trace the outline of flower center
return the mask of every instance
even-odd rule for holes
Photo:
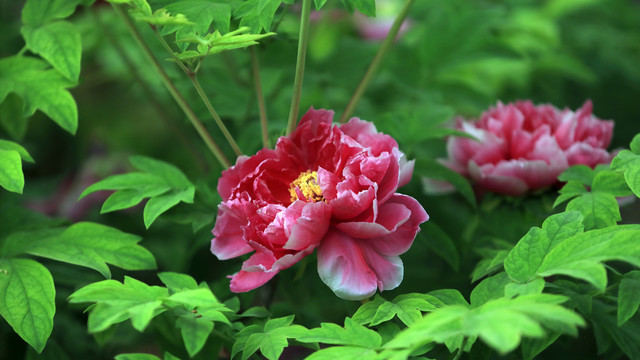
[[[297,200],[310,201],[316,202],[325,200],[322,194],[322,191],[317,182],[317,172],[309,170],[300,174],[297,179],[292,182],[290,186],[291,201],[293,202]]]

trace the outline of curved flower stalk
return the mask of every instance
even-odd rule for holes
[[[340,126],[332,125],[333,111],[317,110],[312,108],[303,117],[291,136],[280,137],[274,150],[264,148],[252,157],[241,156],[233,167],[223,172],[217,186],[223,201],[219,207],[211,250],[221,261],[253,252],[240,271],[231,276],[230,289],[235,292],[245,292],[263,285],[281,270],[288,268],[318,248],[318,271],[322,280],[341,298],[355,300],[370,297],[376,292],[396,288],[403,279],[403,266],[399,256],[410,248],[422,222],[429,216],[414,198],[395,192],[411,179],[414,161],[407,161],[394,139],[377,131],[372,123],[355,118]]]
[[[448,140],[447,147],[449,158],[443,162],[448,167],[473,180],[480,189],[513,196],[521,195],[529,191],[546,187],[556,183],[558,175],[570,166],[581,164],[593,167],[601,163],[608,163],[611,159],[611,154],[605,151],[611,140],[613,129],[613,121],[603,121],[592,115],[592,104],[589,100],[579,109],[574,112],[568,109],[560,110],[551,105],[533,105],[531,101],[520,101],[515,103],[503,104],[499,102],[496,106],[483,113],[477,122],[469,122],[462,119],[457,119],[456,128],[474,136],[477,140],[458,137],[453,137]]]

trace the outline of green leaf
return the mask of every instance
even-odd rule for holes
[[[636,196],[640,198],[640,156],[637,151],[622,150],[618,154],[612,161],[611,168],[613,170],[620,170],[624,172],[624,177],[628,185]],[[631,144],[637,147],[637,145],[639,136],[636,136]]]
[[[618,296],[618,305],[617,322],[618,326],[622,326],[626,322],[636,313],[640,304],[640,271],[635,270],[626,274],[620,282]]]
[[[495,255],[491,258],[487,258],[480,261],[475,268],[472,273],[472,282],[474,282],[485,276],[496,272],[497,271],[502,269],[505,258],[508,256],[509,252],[508,250],[501,250],[495,251],[494,249]]]
[[[22,160],[25,161],[33,163],[34,161],[30,154],[29,154],[25,148],[18,144],[14,142],[0,139],[0,150],[13,151],[17,151],[19,154]]]
[[[111,274],[107,263],[117,266],[126,270],[138,270],[155,269],[156,265],[154,257],[148,250],[137,244],[142,238],[135,235],[125,233],[113,228],[98,224],[86,222],[79,222],[65,229],[61,228],[22,232],[15,233],[7,238],[4,245],[0,250],[0,254],[9,255],[24,253],[48,258],[94,269],[109,279]]]
[[[18,151],[12,150],[4,150],[0,149],[0,186],[9,191],[22,194],[24,187],[24,177],[22,169],[21,157]]]
[[[34,27],[26,26],[22,27],[21,32],[29,49],[42,57],[46,60],[65,77],[73,81],[78,81],[80,70],[82,45],[81,44],[81,36],[79,32],[72,23],[65,21],[58,21],[45,24],[40,27]]]
[[[53,319],[55,311],[55,290],[52,276],[46,268],[34,260],[22,259],[0,258],[0,314],[21,338],[34,348],[38,353],[42,352],[51,333],[53,326]]]
[[[315,352],[306,358],[308,360],[333,360],[337,359],[350,360],[373,360],[378,359],[378,355],[375,350],[360,347],[344,346],[336,346],[332,347],[329,347]]]
[[[526,295],[535,294],[540,294],[543,292],[546,282],[541,278],[536,278],[529,282],[523,284],[517,283],[507,283],[504,289],[504,294],[506,297],[510,297]]]
[[[470,338],[479,337],[488,345],[500,353],[504,354],[516,348],[520,342],[522,337],[541,337],[545,335],[544,328],[561,331],[565,333],[577,334],[576,327],[584,325],[584,321],[573,312],[559,305],[567,299],[561,296],[545,294],[523,296],[511,299],[503,298],[491,300],[476,308],[470,309],[464,306],[458,305],[443,307],[428,314],[386,344],[383,348],[392,349],[413,348],[431,342],[444,343],[461,335]]]
[[[604,290],[607,282],[606,273],[602,262],[613,260],[624,261],[640,267],[640,225],[621,225],[619,226],[589,231],[572,237],[563,241],[550,251],[544,259],[537,272],[537,276],[566,275],[582,279],[591,283],[599,289]]]
[[[129,354],[120,354],[115,356],[114,359],[117,360],[159,360],[161,359],[153,355],[144,353],[131,353]]]
[[[183,14],[193,23],[190,25],[182,25],[178,26],[174,25],[165,26],[162,31],[162,35],[166,35],[175,32],[176,34],[176,40],[185,38],[190,34],[204,36],[210,32],[210,28],[213,22],[215,30],[223,34],[228,33],[230,28],[231,14],[231,8],[229,4],[221,3],[217,3],[201,0],[190,0],[186,1],[178,1],[167,5],[166,9],[173,14]],[[178,43],[179,46],[184,53],[188,44]]]
[[[200,316],[193,314],[186,314],[179,317],[176,323],[176,325],[180,330],[185,347],[190,357],[194,356],[201,351],[214,327],[214,323]]]
[[[320,342],[328,344],[357,346],[372,349],[380,347],[382,340],[378,333],[361,325],[358,324],[350,318],[345,318],[344,328],[332,323],[321,323],[321,327],[308,330],[295,338],[298,341],[308,343]]]
[[[576,181],[582,184],[582,185],[591,186],[594,178],[594,170],[588,166],[581,164],[575,165],[568,168],[562,173],[558,176],[558,180],[565,182],[572,181]]]
[[[80,2],[80,0],[27,0],[22,11],[22,22],[26,25],[34,27],[38,27],[52,20],[66,18],[74,12],[75,8]]]
[[[475,195],[469,181],[458,173],[435,161],[425,159],[421,159],[416,164],[416,169],[418,174],[425,178],[446,181],[456,188],[456,189],[468,202],[472,207],[476,208],[476,202]]]
[[[609,193],[599,192],[590,192],[582,195],[570,201],[567,205],[567,211],[577,211],[581,212],[584,218],[584,224],[586,229],[594,229],[603,228],[616,225],[617,221],[621,221],[621,216],[619,210],[619,206],[615,197]]]
[[[425,240],[425,244],[432,250],[442,258],[456,271],[458,271],[460,259],[454,242],[448,234],[444,231],[434,222],[431,221],[426,223],[421,227],[424,235],[428,240]]]
[[[443,302],[443,304],[448,305],[462,305],[468,307],[469,305],[465,299],[459,291],[454,289],[442,289],[438,290],[432,291],[427,294],[432,296]]]
[[[308,330],[300,325],[291,325],[294,315],[282,318],[272,319],[266,322],[261,331],[259,326],[253,327],[247,327],[237,334],[238,339],[234,345],[232,352],[232,356],[242,348],[242,359],[246,360],[259,349],[264,356],[270,360],[275,360],[279,358],[283,350],[288,344],[288,338],[297,338]]]
[[[476,286],[471,293],[470,298],[472,308],[480,306],[491,300],[501,298],[505,296],[505,286],[510,282],[509,278],[505,272],[501,272],[496,275],[485,279]]]
[[[389,321],[396,316],[406,325],[409,326],[417,320],[422,317],[422,311],[432,311],[439,307],[444,306],[444,303],[434,296],[423,294],[411,293],[397,296],[392,302],[385,302],[379,306],[369,326],[375,326],[383,322]]]
[[[190,189],[178,191],[174,190],[167,193],[152,197],[149,200],[145,206],[143,213],[143,217],[145,226],[147,228],[163,213],[180,202],[193,203],[195,189],[192,186]]]
[[[145,173],[157,176],[165,181],[170,187],[177,189],[185,189],[193,187],[193,185],[183,173],[180,169],[173,165],[168,163],[143,156],[132,156],[130,159],[131,164],[137,169]]]
[[[387,301],[378,294],[376,294],[373,300],[368,301],[359,307],[353,316],[352,320],[359,324],[363,325],[371,323],[375,316],[378,308]]]
[[[323,7],[327,0],[314,0],[314,2],[316,10],[317,11],[321,9]]]
[[[640,134],[636,134],[632,140],[630,144],[630,149],[634,154],[639,155],[640,155]]]
[[[616,171],[606,170],[598,173],[595,177],[593,182],[591,192],[599,192],[608,193],[616,197],[624,197],[632,194],[632,192],[625,180],[623,173]]]
[[[28,123],[28,118],[25,117],[23,113],[24,104],[21,98],[12,93],[5,98],[4,102],[0,102],[0,123],[11,137],[16,140],[21,140],[24,136],[26,132]]]
[[[77,128],[77,109],[75,101],[69,92],[65,89],[73,85],[56,71],[49,68],[44,61],[32,57],[18,56],[13,56],[0,59],[0,76],[3,80],[0,84],[0,102],[2,102],[9,93],[14,93],[24,100],[24,116],[31,116],[38,109],[42,111],[65,130],[74,134]]]
[[[587,193],[586,188],[579,181],[573,180],[569,180],[559,191],[560,194],[556,200],[553,205],[554,208],[560,204],[577,196]]]
[[[94,302],[98,303],[91,308],[91,313],[89,314],[88,329],[91,333],[103,331],[112,325],[126,320],[130,318],[135,328],[140,331],[144,330],[153,317],[164,311],[162,307],[162,301],[167,298],[168,292],[166,288],[154,286],[149,286],[135,279],[125,276],[124,284],[114,280],[106,280],[88,285],[78,290],[69,296],[69,302],[76,303]]]
[[[349,12],[353,14],[355,8],[356,8],[365,15],[372,17],[376,16],[375,0],[341,0]]]
[[[534,279],[539,268],[548,252],[565,239],[583,232],[582,215],[578,212],[572,211],[568,211],[563,213],[552,215],[544,222],[542,228],[533,227],[515,246],[504,261],[505,270],[511,279],[520,283],[526,283]]]
[[[199,288],[195,280],[189,275],[172,272],[162,272],[157,275],[170,291],[175,292],[179,292],[185,290],[194,290]]]

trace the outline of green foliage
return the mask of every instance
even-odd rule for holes
[[[25,25],[33,27],[39,27],[48,22],[53,20],[65,18],[72,14],[77,6],[81,1],[79,0],[27,0],[22,11],[22,21]]]
[[[618,304],[617,323],[619,327],[630,319],[637,311],[640,304],[640,271],[635,270],[626,274],[620,282],[618,294]]]
[[[38,353],[42,352],[53,329],[53,319],[55,311],[55,290],[51,274],[45,267],[35,261],[28,259],[22,259],[0,258],[0,314],[21,338],[34,348]]]
[[[541,337],[545,335],[545,329],[576,335],[577,331],[576,327],[584,325],[584,321],[573,312],[559,305],[567,299],[561,296],[545,294],[523,296],[511,299],[503,298],[494,299],[472,309],[459,305],[443,307],[428,314],[384,346],[387,349],[415,348],[421,345],[432,341],[442,343],[461,335],[469,339],[474,339],[478,337],[494,349],[503,354],[516,348],[520,342],[522,337]]]
[[[25,39],[27,47],[33,52],[41,56],[46,60],[59,72],[65,77],[73,81],[77,81],[80,73],[81,47],[81,35],[72,23],[64,21],[58,21],[49,23],[37,28],[26,26],[21,29],[22,34]]]
[[[342,0],[344,5],[350,13],[353,13],[356,8],[364,14],[368,16],[375,17],[376,15],[376,11],[375,0]],[[318,6],[318,2],[316,2],[316,7]]]
[[[156,268],[155,259],[149,251],[137,244],[142,238],[122,232],[116,229],[95,223],[81,222],[66,228],[56,228],[32,231],[16,232],[9,236],[0,248],[0,256],[14,256],[22,254],[29,254],[87,267],[97,271],[107,278],[111,278],[111,273],[106,263],[114,265],[127,270],[144,270]]]
[[[249,46],[258,44],[257,40],[270,36],[275,35],[275,33],[255,34],[244,34],[250,29],[247,27],[242,27],[234,31],[222,35],[217,31],[208,34],[203,37],[193,34],[182,37],[177,41],[197,44],[197,51],[191,50],[176,54],[177,58],[181,60],[187,60],[200,59],[210,55],[233,49],[245,48]]]
[[[31,116],[38,108],[69,133],[76,133],[78,119],[76,103],[72,96],[66,89],[73,85],[70,81],[64,78],[58,71],[49,69],[47,63],[36,58],[23,56],[11,56],[0,60],[0,76],[3,80],[0,84],[0,103],[11,93],[16,93],[24,102],[23,116]]]
[[[623,171],[626,182],[636,196],[640,197],[640,134],[635,136],[630,145],[631,150],[621,150],[613,160],[611,166],[613,170]]]
[[[246,327],[237,333],[235,337],[236,341],[233,345],[231,358],[242,351],[242,360],[246,360],[259,349],[263,356],[270,360],[277,360],[288,343],[288,338],[298,338],[308,330],[300,325],[291,325],[295,316],[291,315],[286,317],[271,319],[262,325],[251,325]]]
[[[16,151],[0,150],[0,186],[11,192],[22,193],[24,186],[24,178],[20,154]]]
[[[359,324],[371,326],[375,326],[393,319],[396,315],[405,325],[409,326],[422,316],[422,312],[426,312],[434,310],[438,307],[444,306],[443,302],[434,296],[414,293],[398,295],[393,301],[386,301],[379,295],[373,300],[362,305],[354,315],[352,320]]]
[[[104,213],[127,208],[137,205],[145,198],[150,198],[146,204],[143,213],[144,223],[147,228],[163,213],[180,202],[193,203],[195,191],[195,187],[177,167],[164,162],[141,156],[134,156],[129,159],[133,166],[142,172],[135,172],[111,176],[90,186],[81,194],[80,198],[97,191],[104,190],[117,190],[104,203],[100,212]]]

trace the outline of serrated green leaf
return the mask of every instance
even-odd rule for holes
[[[560,194],[556,200],[553,205],[554,208],[560,204],[577,196],[587,193],[586,188],[578,181],[574,180],[570,180],[560,189],[559,194]]]
[[[151,15],[145,15],[141,13],[137,12],[133,12],[132,16],[138,21],[144,22],[148,24],[161,26],[172,25],[183,26],[192,25],[193,23],[188,20],[183,14],[178,13],[174,15],[170,14],[166,9],[158,9]]]
[[[568,168],[562,173],[558,176],[558,180],[565,182],[572,181],[576,181],[582,184],[587,186],[591,186],[594,178],[594,171],[591,167],[581,164],[575,165]]]
[[[378,307],[387,301],[378,294],[376,294],[373,300],[368,301],[359,307],[353,316],[352,320],[359,324],[363,325],[370,324],[376,314]]]
[[[77,128],[77,109],[75,101],[66,89],[73,84],[67,80],[56,71],[48,68],[47,63],[36,58],[23,56],[13,56],[0,59],[0,76],[3,80],[0,84],[0,102],[3,102],[8,93],[14,93],[24,100],[24,116],[31,116],[38,109],[42,111],[65,130],[74,134]]]
[[[337,359],[350,360],[371,360],[378,359],[378,356],[375,350],[360,347],[344,346],[335,346],[316,351],[305,359],[310,360],[333,360]]]
[[[640,304],[640,271],[635,270],[626,274],[620,282],[618,296],[618,303],[617,322],[618,326],[622,326],[626,322],[636,313]]]
[[[53,326],[53,319],[55,311],[55,290],[52,276],[46,268],[34,260],[13,258],[0,258],[0,314],[21,338],[34,348],[38,353],[42,352],[51,333]]]
[[[445,343],[450,339],[462,336],[472,338],[479,337],[494,349],[503,354],[515,349],[523,337],[540,337],[545,335],[544,327],[554,330],[559,329],[566,333],[577,334],[576,327],[584,325],[584,321],[576,314],[560,305],[566,298],[556,295],[541,294],[523,296],[511,299],[503,298],[491,300],[476,308],[470,309],[461,305],[447,306],[434,311],[426,315],[411,327],[405,330],[383,347],[387,349],[413,348],[434,341],[440,343]]]
[[[517,283],[507,283],[504,289],[504,294],[506,297],[510,297],[526,295],[535,294],[541,294],[544,289],[546,283],[543,278],[536,278],[529,282],[523,284]]]
[[[58,21],[45,24],[39,27],[23,26],[21,32],[25,40],[27,47],[33,52],[39,55],[49,62],[55,69],[68,79],[77,82],[80,74],[81,54],[82,47],[81,42],[81,36],[79,32],[72,23],[65,21]]]
[[[372,320],[369,326],[375,326],[390,320],[396,316],[406,325],[409,326],[417,320],[422,317],[422,311],[431,311],[445,304],[435,297],[430,295],[412,293],[410,294],[404,294],[397,297],[391,302],[384,302],[378,307]]]
[[[200,352],[204,346],[210,334],[213,330],[214,326],[213,322],[193,314],[186,314],[179,317],[175,325],[180,329],[182,338],[186,349],[191,358]]]
[[[25,161],[33,163],[34,161],[30,154],[29,154],[25,148],[18,144],[14,142],[0,139],[0,150],[11,151],[17,151],[24,162]]]
[[[18,151],[10,150],[4,150],[0,149],[0,186],[9,191],[22,194],[24,187],[24,177],[22,169],[21,157]]]
[[[621,225],[619,226],[589,231],[572,237],[560,243],[548,253],[538,270],[537,276],[547,276],[561,274],[579,278],[589,282],[600,289],[604,289],[606,285],[606,272],[602,262],[613,260],[624,261],[640,267],[640,225]]]
[[[505,270],[511,279],[517,282],[526,283],[534,279],[539,268],[548,252],[565,239],[583,232],[582,216],[579,212],[573,211],[568,211],[563,213],[552,215],[544,222],[542,228],[533,227],[515,246],[504,261]]]
[[[295,338],[298,341],[308,343],[318,342],[337,345],[347,345],[358,346],[371,349],[378,348],[381,344],[382,340],[379,334],[372,330],[358,324],[350,318],[346,318],[344,328],[332,323],[322,323],[320,328],[311,329]]]
[[[619,206],[615,197],[609,193],[597,192],[590,192],[582,195],[571,200],[567,205],[567,211],[580,211],[585,219],[583,221],[586,229],[596,229],[608,227],[614,225],[622,219],[619,210]]]
[[[297,338],[308,330],[300,325],[290,325],[295,317],[291,315],[286,317],[268,320],[261,330],[259,326],[245,328],[236,335],[238,339],[233,347],[232,354],[242,350],[242,359],[246,360],[259,349],[264,356],[270,360],[275,360],[279,358],[283,350],[288,344],[288,338]]]
[[[610,194],[616,197],[624,197],[632,194],[632,192],[625,180],[623,173],[616,171],[606,170],[598,173],[594,178],[591,190],[593,192],[601,192]]]
[[[65,229],[59,228],[15,233],[7,238],[4,245],[0,250],[0,254],[15,254],[26,253],[91,268],[101,273],[105,278],[110,278],[111,274],[107,263],[117,266],[126,270],[139,270],[154,269],[156,265],[154,257],[148,250],[137,244],[142,239],[135,235],[125,233],[113,228],[98,224],[86,222],[79,222]]]
[[[73,13],[80,0],[27,0],[22,11],[22,21],[24,24],[29,26],[38,27],[52,20],[65,18]]]
[[[158,274],[158,276],[168,289],[173,292],[178,292],[186,290],[193,290],[198,289],[197,282],[189,275],[172,272],[163,272]]]
[[[215,30],[223,34],[229,32],[231,17],[231,8],[229,4],[198,0],[190,0],[186,1],[178,1],[167,5],[166,9],[173,14],[178,13],[183,14],[194,24],[190,25],[174,26],[170,25],[163,28],[162,32],[163,36],[175,32],[176,34],[176,40],[184,38],[190,34],[194,34],[204,36],[208,33],[212,24]],[[179,48],[184,52],[188,44],[178,43]]]
[[[69,296],[69,303],[80,303],[93,302],[98,303],[90,309],[88,324],[88,329],[91,333],[103,331],[115,324],[131,318],[133,325],[139,330],[143,330],[154,316],[165,310],[161,306],[163,300],[167,298],[168,292],[166,288],[155,286],[149,286],[135,279],[125,276],[124,284],[114,280],[106,280],[88,285],[78,290]]]

